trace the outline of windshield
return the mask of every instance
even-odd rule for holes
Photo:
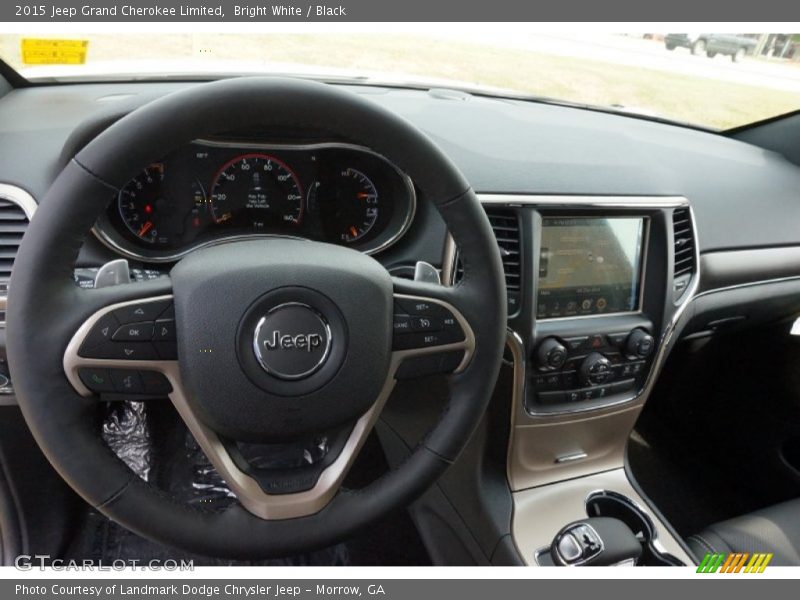
[[[727,129],[800,109],[800,34],[713,34],[705,33],[627,34],[569,33],[548,35],[526,32],[525,28],[486,24],[479,27],[448,24],[432,29],[415,27],[416,33],[352,31],[343,33],[222,34],[136,33],[129,34],[9,35],[0,36],[0,58],[31,80],[48,80],[173,77],[217,77],[229,74],[258,73],[291,74],[329,80],[357,80],[387,84],[461,88],[495,94],[534,96],[657,117],[715,129]]]

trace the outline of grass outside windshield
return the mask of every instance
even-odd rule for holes
[[[354,33],[320,34],[70,34],[69,39],[88,41],[84,65],[25,65],[21,50],[23,39],[44,36],[0,35],[0,57],[28,78],[84,76],[102,80],[104,76],[142,75],[169,72],[271,72],[327,75],[336,74],[402,81],[437,80],[437,84],[480,86],[584,104],[611,107],[716,129],[727,129],[800,109],[800,38],[792,34],[741,34],[757,43],[739,63],[722,54],[711,57],[683,46],[668,51],[663,34],[544,34],[505,31],[500,26],[489,26],[476,38],[475,29],[460,31],[458,24],[449,24],[440,32],[415,35]]]

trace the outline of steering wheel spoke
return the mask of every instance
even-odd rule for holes
[[[315,514],[327,506],[339,490],[344,479],[367,438],[394,386],[395,381],[389,378],[373,406],[353,424],[336,432],[324,457],[320,459],[319,466],[315,468],[278,469],[273,471],[251,465],[241,453],[236,442],[222,437],[198,418],[190,398],[182,385],[178,384],[170,395],[170,399],[200,447],[242,505],[252,514],[264,520],[276,520],[291,519]]]

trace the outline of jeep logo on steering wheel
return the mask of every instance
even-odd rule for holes
[[[272,339],[265,339],[263,342],[264,347],[268,350],[282,349],[287,350],[291,349],[304,350],[308,352],[312,352],[322,344],[323,340],[322,336],[316,333],[291,335],[282,335],[280,331],[274,330]]]
[[[327,321],[321,313],[307,304],[296,302],[289,302],[274,307],[258,321],[254,331],[253,350],[260,365],[269,374],[280,379],[291,380],[298,380],[309,376],[318,370],[328,358],[332,342],[331,330]]]

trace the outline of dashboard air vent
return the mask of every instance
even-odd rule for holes
[[[514,210],[487,207],[486,212],[498,243],[503,263],[509,304],[509,314],[513,314],[518,307],[521,285],[520,238],[520,230],[518,217]],[[460,281],[463,276],[463,264],[457,257],[455,267],[454,282]]]
[[[695,243],[690,212],[687,207],[673,210],[674,254],[673,280],[675,300],[679,298],[688,287],[690,281],[696,269],[695,254]]]
[[[7,282],[10,277],[12,268],[17,251],[28,225],[28,217],[22,208],[15,203],[0,197],[0,281]]]
[[[506,209],[487,208],[486,211],[497,241],[500,251],[504,269],[507,290],[518,292],[521,287],[520,242],[520,231],[518,217],[514,211]]]
[[[28,224],[28,217],[22,208],[15,203],[0,197],[0,281],[7,282],[10,277],[12,268],[17,251]]]

